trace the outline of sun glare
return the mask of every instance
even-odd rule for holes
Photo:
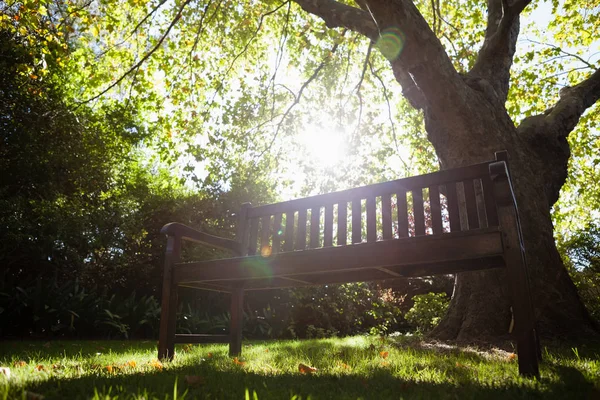
[[[319,124],[308,124],[301,133],[299,138],[301,143],[304,147],[307,154],[314,162],[323,167],[330,168],[337,164],[346,156],[348,148],[348,139],[344,130],[338,127],[330,126],[326,126]]]

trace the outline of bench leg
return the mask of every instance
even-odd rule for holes
[[[519,334],[517,341],[517,347],[519,370],[519,374],[525,376],[530,377],[539,376],[538,355],[538,348],[536,334],[534,329],[530,329],[525,332]]]
[[[167,295],[163,287],[163,298],[161,306],[161,318],[159,336],[159,349],[158,356],[159,360],[172,360],[174,356],[174,347],[176,322],[177,302],[177,287],[171,287]]]
[[[234,287],[231,292],[231,307],[230,312],[231,316],[230,323],[230,332],[229,355],[232,356],[237,356],[241,355],[242,342],[243,314],[243,303],[244,289],[241,287]]]
[[[177,292],[177,286],[173,283],[172,276],[172,265],[179,259],[180,247],[180,238],[168,237],[163,281],[161,311],[161,315],[159,337],[158,356],[159,360],[172,360],[174,356],[177,304],[178,299]]]

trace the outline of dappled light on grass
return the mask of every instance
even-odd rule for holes
[[[156,361],[155,342],[52,342],[51,348],[81,348],[79,353],[65,355],[58,354],[35,343],[4,343],[0,345],[0,367],[11,368],[11,377],[0,377],[0,389],[10,394],[7,398],[19,397],[23,390],[41,394],[47,399],[77,398],[120,399],[172,399],[176,390],[178,399],[213,398],[243,399],[246,390],[257,393],[258,399],[286,399],[296,395],[306,398],[397,398],[400,393],[407,398],[519,398],[530,396],[548,398],[592,398],[600,386],[600,350],[583,352],[548,353],[542,367],[541,381],[524,379],[518,376],[515,353],[497,349],[485,351],[473,348],[402,338],[356,337],[298,341],[251,342],[243,347],[243,356],[229,358],[227,345],[177,345],[173,362]],[[103,346],[103,352],[95,351]]]

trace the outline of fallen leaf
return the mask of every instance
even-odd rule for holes
[[[186,383],[191,386],[199,386],[205,384],[205,378],[201,376],[194,376],[186,375],[185,378]]]
[[[317,372],[317,369],[301,363],[298,366],[298,368],[299,372],[309,374],[313,374],[311,373]]]
[[[27,363],[26,362],[22,360],[17,360],[19,361],[15,361],[13,364],[14,367],[23,367],[27,365]]]
[[[510,355],[509,353],[507,357],[509,361],[510,359],[511,361],[516,359],[516,354],[514,353],[510,353]]]
[[[380,355],[383,359],[387,359],[389,355],[389,352],[387,351],[382,351],[381,350]]]
[[[10,379],[11,373],[10,368],[6,367],[0,367],[0,375],[2,375],[6,377],[8,379]]]
[[[150,362],[150,364],[151,366],[156,369],[161,370],[163,369],[163,364],[161,362],[157,360],[154,360]]]
[[[245,365],[245,362],[239,361],[237,356],[233,360],[234,364],[242,366]]]
[[[126,363],[126,366],[133,368],[135,368],[137,364],[136,361],[132,360]]]
[[[269,349],[265,349],[265,352],[268,353],[269,351]]]
[[[187,353],[191,351],[193,347],[191,344],[188,344],[183,347],[183,351]]]
[[[213,356],[213,354],[209,352],[207,355],[207,358],[212,358]]]
[[[56,370],[64,368],[63,367],[63,366],[59,364],[52,364],[52,369]]]
[[[113,367],[112,365],[108,365],[106,367],[105,365],[105,369],[110,373],[113,373]]]
[[[348,366],[350,365],[345,364],[347,363],[340,362],[339,364],[342,368],[347,369],[351,368]]]
[[[46,369],[45,368],[44,365],[40,365],[42,364],[38,365],[34,368],[38,371],[42,371]]]

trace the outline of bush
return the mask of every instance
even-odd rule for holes
[[[570,275],[578,289],[579,295],[593,318],[600,323],[600,225],[596,224],[591,224],[584,229],[575,233],[567,240],[558,240],[558,247]]]
[[[449,300],[445,293],[426,293],[428,294],[418,295],[413,298],[414,302],[414,306],[405,314],[405,319],[421,332],[428,332],[436,326],[444,315],[448,308]]]

